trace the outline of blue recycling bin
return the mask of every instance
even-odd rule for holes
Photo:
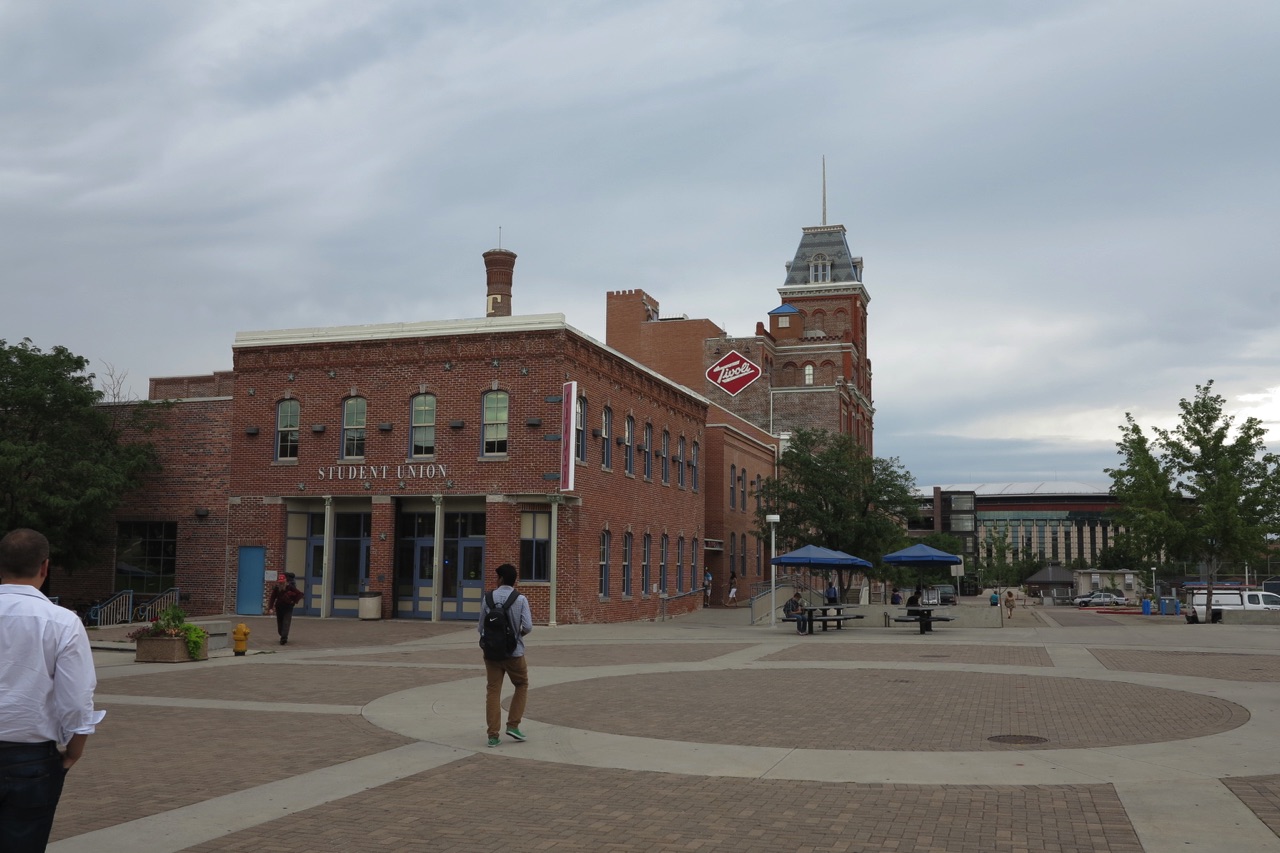
[[[1147,616],[1151,615],[1152,611],[1151,603],[1150,599],[1142,599],[1142,613]]]

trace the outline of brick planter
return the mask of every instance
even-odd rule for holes
[[[202,644],[199,655],[194,658],[189,656],[185,638],[179,637],[144,637],[136,640],[135,662],[187,662],[193,660],[208,660],[207,641]]]

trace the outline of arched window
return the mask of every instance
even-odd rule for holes
[[[600,542],[599,590],[600,597],[609,597],[609,565],[611,541],[611,532],[606,530],[601,533]]]
[[[642,596],[646,596],[650,593],[651,573],[651,562],[652,540],[651,534],[647,533],[643,535],[642,546],[641,583],[642,588],[641,591]]]
[[[630,532],[625,532],[623,542],[622,583],[622,595],[629,598],[632,594],[632,570],[633,548],[633,534]]]
[[[736,465],[731,465],[729,480],[729,504],[731,509],[736,509],[736,488],[737,472]]]
[[[676,570],[677,592],[682,592],[684,588],[684,563],[685,541],[684,537],[680,536],[677,540],[677,551]]]
[[[814,367],[811,363],[804,366],[804,385],[809,386],[814,385]]]
[[[359,397],[353,397],[346,400],[343,407],[343,457],[348,459],[363,458],[365,454],[366,418],[367,408],[366,399]]]
[[[686,483],[685,461],[686,445],[686,440],[683,436],[679,438],[677,446],[677,455],[675,463],[678,487],[684,488]]]
[[[624,465],[625,473],[629,475],[634,475],[634,434],[635,422],[634,417],[628,416],[625,421],[624,430]]]
[[[747,506],[746,485],[746,473],[744,468],[739,471],[739,485],[740,507],[742,511],[746,512],[748,508]]]
[[[484,394],[483,407],[483,455],[503,455],[507,453],[508,443],[508,425],[509,415],[508,394],[504,391],[492,391]]]
[[[669,535],[663,534],[660,541],[659,566],[660,577],[659,580],[659,592],[667,592],[667,563],[669,548]]]
[[[829,282],[831,277],[831,267],[830,262],[825,254],[820,253],[813,256],[810,261],[810,283],[820,283]]]
[[[692,444],[691,453],[689,464],[690,472],[690,483],[692,491],[697,492],[699,488],[699,475],[698,471],[699,461],[699,443],[695,440]]]
[[[612,468],[612,448],[611,444],[612,432],[612,412],[611,408],[606,406],[602,409],[601,428],[601,451],[602,467],[607,468]]]
[[[411,441],[411,456],[434,456],[435,446],[436,399],[434,395],[422,394],[413,397],[411,405],[412,436]]]
[[[694,589],[698,587],[699,559],[699,541],[696,536],[691,540],[690,561],[690,590]]]
[[[670,481],[670,457],[670,436],[669,431],[663,430],[662,436],[661,459],[662,483],[666,486]]]
[[[653,432],[652,424],[646,423],[644,430],[643,463],[643,475],[646,480],[651,480],[652,476]]]
[[[586,420],[587,402],[585,397],[579,396],[576,403],[575,420],[575,456],[578,461],[585,462],[587,458],[586,427]]]
[[[294,460],[298,458],[300,406],[299,401],[292,399],[285,399],[278,404],[277,419],[276,459],[281,460]]]

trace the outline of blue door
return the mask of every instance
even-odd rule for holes
[[[263,604],[265,559],[265,548],[260,546],[243,546],[238,549],[237,593],[236,612],[243,615],[263,615]]]

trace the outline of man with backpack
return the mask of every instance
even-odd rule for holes
[[[479,623],[480,645],[484,653],[487,680],[486,695],[486,720],[489,748],[500,745],[501,704],[500,699],[504,676],[509,678],[515,690],[508,713],[506,733],[519,742],[527,739],[519,728],[525,707],[528,689],[528,677],[523,636],[532,631],[531,611],[527,598],[515,591],[517,571],[513,565],[504,563],[495,569],[501,584],[483,596]]]

